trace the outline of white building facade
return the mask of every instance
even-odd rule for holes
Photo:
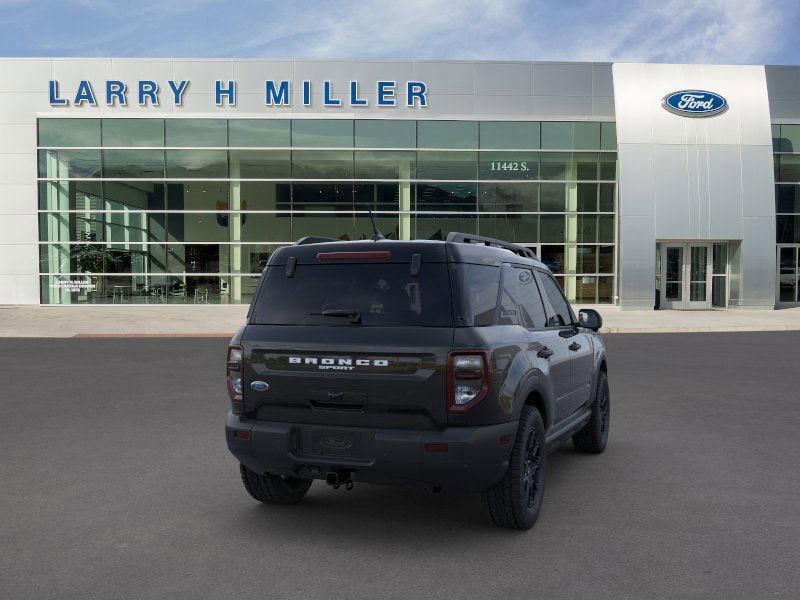
[[[109,59],[0,59],[0,304],[248,303],[259,275],[272,250],[308,235],[357,240],[370,234],[370,211],[387,237],[437,239],[459,230],[529,245],[551,268],[571,300],[585,304],[618,304],[624,309],[768,309],[799,304],[800,296],[800,71],[799,67],[522,62]]]

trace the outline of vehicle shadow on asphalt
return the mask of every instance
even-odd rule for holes
[[[473,539],[476,534],[492,535],[502,531],[493,526],[483,508],[479,494],[464,494],[434,493],[428,489],[416,487],[358,484],[349,492],[342,487],[336,491],[321,481],[316,481],[306,497],[300,504],[294,506],[242,505],[241,510],[233,511],[234,522],[229,524],[241,534],[249,537],[263,535],[265,540],[273,536],[292,536],[329,538],[356,543],[368,536],[375,542],[383,542],[390,546],[395,545],[397,540],[411,537],[444,535],[450,539],[460,535]],[[570,473],[587,457],[574,451],[571,445],[567,445],[548,456],[548,476],[542,519],[553,518],[557,511],[557,506],[548,506],[547,498],[558,495],[558,487],[570,479]]]

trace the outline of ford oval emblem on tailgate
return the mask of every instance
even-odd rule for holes
[[[270,387],[267,382],[256,380],[258,381],[253,381],[250,385],[251,389],[255,391],[267,391]]]
[[[324,448],[335,450],[343,450],[351,448],[353,444],[352,440],[347,438],[328,435],[320,438],[318,444]]]

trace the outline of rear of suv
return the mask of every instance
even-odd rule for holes
[[[547,454],[571,438],[579,452],[602,453],[608,436],[610,409],[605,351],[599,331],[601,318],[594,310],[582,310],[577,318],[549,270],[528,249],[483,237],[452,233],[446,241],[326,241],[308,238],[274,253],[263,273],[244,325],[233,338],[228,350],[227,379],[231,402],[226,429],[228,447],[238,460],[244,486],[253,498],[272,505],[300,502],[315,478],[349,488],[356,482],[423,485],[430,488],[480,493],[495,525],[528,529],[538,517],[543,497]]]

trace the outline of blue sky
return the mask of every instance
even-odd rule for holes
[[[201,0],[136,0],[132,1],[90,0],[51,1],[0,0],[0,56],[226,57],[307,57],[397,59],[439,58],[451,59],[567,60],[800,64],[800,3],[796,0],[662,0],[657,2],[624,0],[478,0],[311,1],[306,0],[213,2]]]

